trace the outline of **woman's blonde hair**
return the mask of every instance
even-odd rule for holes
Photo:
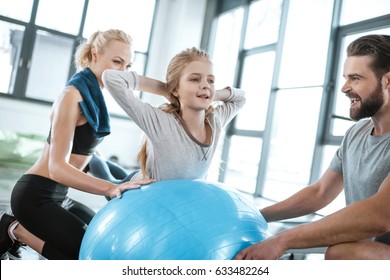
[[[180,115],[181,112],[180,107],[180,102],[178,98],[172,93],[179,88],[180,79],[183,71],[186,66],[190,63],[194,61],[204,60],[212,64],[212,62],[208,53],[202,50],[193,47],[184,50],[173,57],[168,65],[166,75],[166,84],[167,88],[170,93],[170,103],[162,104],[159,108],[165,112],[170,113],[176,112]],[[146,177],[147,146],[147,139],[145,138],[137,157],[137,160],[140,165],[143,176]],[[213,108],[211,105],[206,111],[205,119],[212,113]]]
[[[92,61],[92,49],[96,49],[97,53],[102,54],[109,43],[114,40],[128,44],[132,47],[132,37],[123,31],[116,29],[110,29],[105,31],[98,31],[92,34],[88,40],[84,43],[78,46],[76,51],[74,63],[77,69],[79,67],[84,68],[88,67]]]

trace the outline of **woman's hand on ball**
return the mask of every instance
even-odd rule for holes
[[[116,197],[121,198],[123,192],[127,190],[135,189],[139,188],[143,185],[149,184],[155,181],[155,180],[147,178],[143,178],[143,179],[131,181],[128,181],[118,185],[111,193],[110,197],[112,198]]]

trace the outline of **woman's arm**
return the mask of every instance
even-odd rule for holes
[[[125,189],[137,188],[140,186],[137,183],[116,185],[104,180],[99,179],[88,175],[73,166],[69,162],[71,151],[75,128],[79,119],[81,114],[78,102],[81,101],[81,97],[77,90],[73,88],[67,88],[58,101],[54,104],[52,118],[52,128],[50,150],[48,164],[49,173],[52,179],[64,185],[90,193],[113,197],[120,196]]]

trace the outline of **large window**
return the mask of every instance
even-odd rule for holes
[[[0,70],[2,74],[0,78],[0,95],[22,99],[26,98],[50,103],[54,101],[66,82],[75,71],[73,60],[76,47],[94,32],[111,28],[121,29],[133,36],[135,51],[135,56],[133,67],[138,73],[144,73],[148,55],[149,41],[155,10],[156,0],[131,1],[131,9],[122,9],[129,4],[124,0],[111,0],[109,5],[104,1],[75,0],[63,1],[41,0],[3,0],[0,9]],[[125,114],[107,93],[109,112],[116,114]]]
[[[338,147],[346,130],[353,124],[349,118],[347,100],[339,91],[343,81],[341,69],[345,56],[346,45],[355,38],[366,33],[377,33],[390,34],[390,7],[386,0],[284,0],[226,1],[220,0],[214,24],[215,36],[210,40],[218,81],[223,75],[224,82],[245,89],[248,103],[226,131],[225,141],[221,150],[222,159],[218,171],[219,179],[255,196],[261,196],[277,201],[284,199],[317,179],[326,169]],[[341,195],[334,203],[320,212],[325,214],[344,205],[344,199]]]

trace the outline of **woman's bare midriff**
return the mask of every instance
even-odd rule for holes
[[[33,166],[28,169],[25,173],[28,174],[33,174],[42,176],[48,178],[52,178],[50,177],[49,168],[49,161],[50,147],[48,143],[45,143],[45,145],[42,153],[38,159]],[[69,160],[69,164],[70,164],[74,167],[80,170],[83,170],[88,164],[92,156],[81,155],[77,154],[71,154]]]

